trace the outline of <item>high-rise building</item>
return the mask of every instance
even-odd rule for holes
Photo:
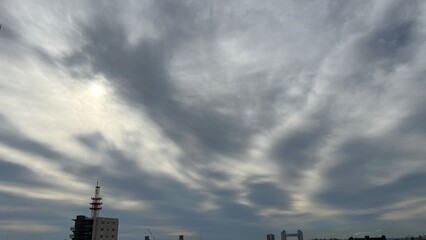
[[[101,203],[102,198],[100,195],[100,187],[97,183],[95,190],[95,196],[91,198],[92,200],[90,209],[92,212],[92,217],[87,217],[83,215],[78,215],[73,221],[75,222],[74,227],[69,228],[73,233],[69,235],[72,240],[118,240],[118,228],[119,222],[117,218],[113,218],[99,217],[99,212],[102,208],[102,201]]]
[[[303,237],[303,233],[300,229],[298,230],[297,231],[297,236],[298,240],[304,240]]]
[[[274,234],[270,233],[266,235],[266,239],[269,240],[275,240],[275,238]]]
[[[287,238],[286,231],[284,230],[282,231],[281,232],[281,240],[287,240]]]

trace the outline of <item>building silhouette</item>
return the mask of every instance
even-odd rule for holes
[[[384,235],[383,235],[380,237],[371,237],[367,235],[368,236],[366,236],[363,238],[356,238],[350,237],[349,240],[386,240],[386,236]]]
[[[270,233],[266,235],[266,240],[275,240],[275,238],[274,234]]]
[[[92,212],[91,218],[83,215],[77,215],[75,219],[73,219],[74,223],[74,227],[71,227],[72,234],[69,236],[71,240],[118,240],[118,228],[119,222],[117,218],[99,217],[99,212],[102,208],[102,198],[100,195],[100,187],[98,182],[95,189],[95,196],[91,198],[92,200],[90,209]]]

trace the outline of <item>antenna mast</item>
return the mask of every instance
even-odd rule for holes
[[[148,227],[147,230],[153,238],[155,240],[157,240]]]
[[[100,187],[98,183],[98,181],[95,190],[95,194],[94,198],[93,196],[91,197],[92,201],[90,204],[91,205],[90,209],[92,214],[92,218],[100,217],[99,216],[99,212],[102,208],[102,201],[101,203],[102,198],[100,195]]]

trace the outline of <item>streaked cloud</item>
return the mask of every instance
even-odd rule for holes
[[[366,233],[391,236],[416,235],[423,231],[424,198],[426,194],[423,182],[426,167],[424,143],[426,126],[425,95],[425,4],[420,1],[316,1],[312,2],[272,1],[263,3],[240,1],[138,1],[111,2],[89,1],[57,2],[3,1],[0,7],[0,104],[0,163],[1,231],[11,239],[32,239],[34,234],[47,238],[67,238],[73,217],[78,214],[89,214],[88,206],[95,182],[100,181],[104,198],[103,216],[120,217],[120,237],[138,240],[149,226],[161,239],[172,239],[180,232],[191,238],[263,239],[266,233],[302,229],[307,237],[347,237]],[[23,230],[17,227],[23,224],[32,226]]]

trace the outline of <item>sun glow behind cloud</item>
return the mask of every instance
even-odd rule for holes
[[[92,83],[89,88],[89,91],[92,96],[97,97],[104,95],[106,93],[106,89],[105,88],[102,84],[98,83]]]

